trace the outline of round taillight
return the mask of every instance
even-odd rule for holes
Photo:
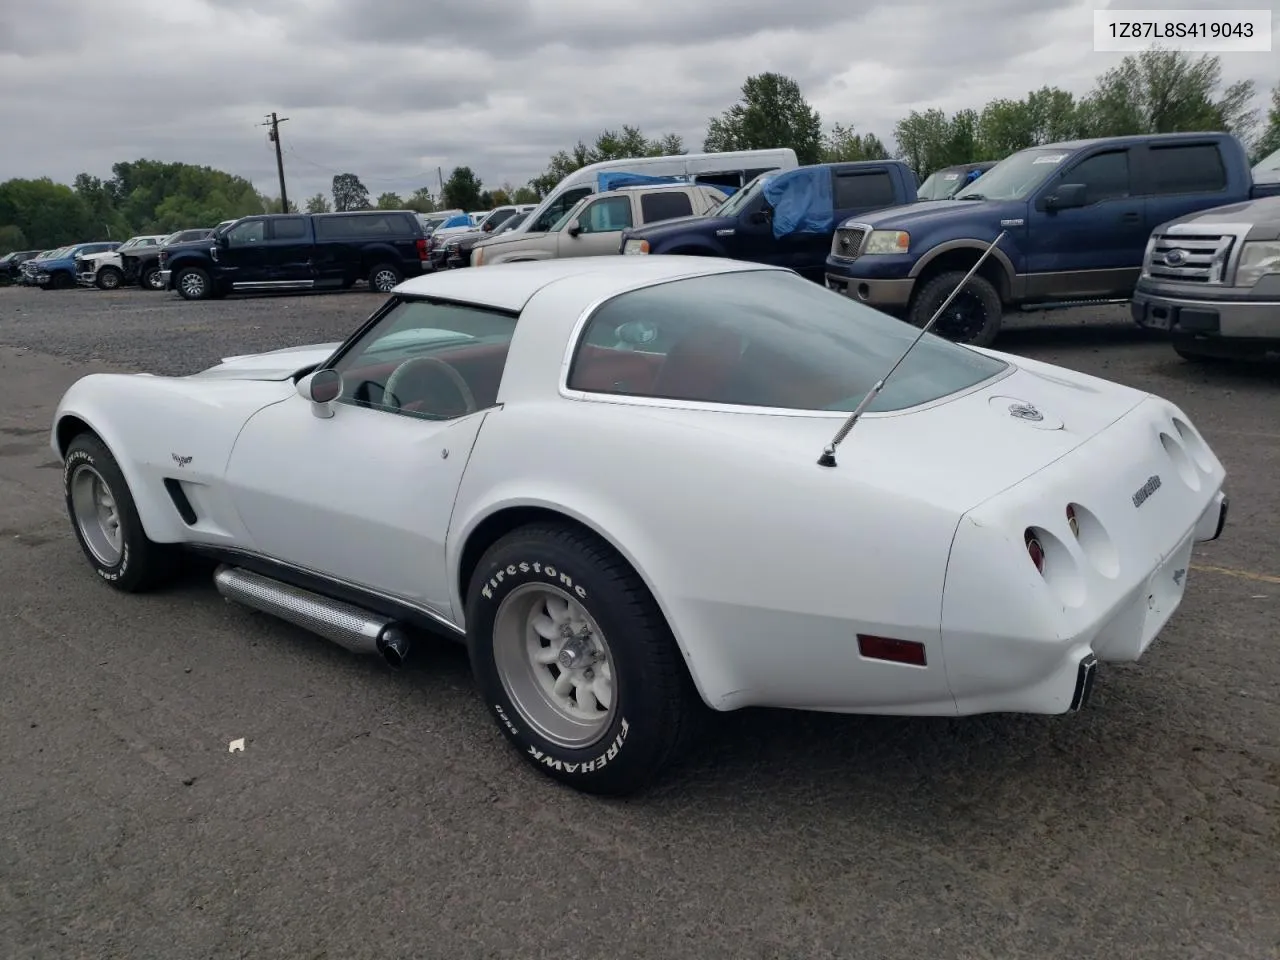
[[[1028,530],[1025,537],[1028,554],[1039,573],[1043,574],[1045,566],[1045,553],[1043,547],[1038,539]]]
[[[1066,508],[1066,516],[1068,525],[1073,535],[1078,538],[1079,536],[1079,524],[1074,506],[1069,503]]]

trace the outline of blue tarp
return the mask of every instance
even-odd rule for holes
[[[780,173],[765,183],[762,193],[774,211],[772,227],[774,237],[779,238],[796,233],[816,234],[829,233],[834,229],[834,210],[831,169],[827,166],[803,167]]]
[[[690,178],[683,176],[655,176],[617,171],[619,172],[601,172],[597,174],[597,189],[601,192],[617,189],[621,187],[660,184],[685,183],[690,182]],[[717,184],[701,184],[712,187],[730,196],[735,189]]]

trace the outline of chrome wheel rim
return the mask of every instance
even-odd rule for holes
[[[203,278],[200,274],[194,272],[190,272],[183,275],[181,279],[181,288],[183,292],[192,297],[198,297],[204,294],[205,288],[205,282]]]
[[[83,463],[74,470],[70,483],[72,509],[75,522],[83,540],[97,561],[105,567],[111,567],[119,563],[123,550],[123,535],[118,505],[108,484],[94,467]]]
[[[161,289],[162,282],[159,269],[148,274],[146,278],[146,285],[153,289]]]
[[[504,690],[521,719],[548,741],[568,749],[583,749],[599,741],[611,727],[617,709],[614,661],[601,628],[576,598],[555,586],[534,582],[516,588],[502,601],[496,614],[493,635],[495,665]]]
[[[108,289],[114,289],[120,285],[120,279],[118,275],[115,271],[105,271],[101,277],[102,285]]]
[[[375,273],[373,286],[380,292],[388,292],[394,288],[397,284],[397,279],[395,273],[389,270],[382,270]]]

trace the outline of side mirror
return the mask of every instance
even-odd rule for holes
[[[312,403],[312,413],[319,418],[331,418],[333,414],[332,403],[342,394],[343,382],[341,374],[334,369],[326,368],[314,372],[300,379],[297,384],[298,393]]]
[[[1056,192],[1045,198],[1045,209],[1049,211],[1078,208],[1086,206],[1086,185],[1082,184],[1063,183],[1058,186]]]
[[[578,221],[575,220],[567,226],[566,231],[570,237],[578,237],[582,231],[581,227]]]

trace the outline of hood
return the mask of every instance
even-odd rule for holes
[[[445,241],[465,241],[480,238],[487,237],[491,235],[481,230],[475,229],[449,228],[451,229],[439,232]]]
[[[736,227],[737,219],[730,217],[720,217],[708,215],[689,215],[631,228],[624,232],[627,238],[659,239],[686,233],[692,228],[712,236],[717,229],[730,229]]]
[[[195,378],[279,381],[290,379],[300,372],[316,366],[329,358],[341,346],[339,342],[284,348],[263,353],[233,356],[225,358],[219,364],[190,376]]]
[[[78,255],[77,259],[79,259],[87,262],[92,261],[96,261],[119,255],[119,251],[103,251],[95,253]]]
[[[1158,231],[1174,225],[1185,225],[1197,223],[1214,224],[1231,223],[1252,225],[1249,235],[1250,240],[1274,238],[1280,236],[1280,196],[1268,196],[1262,198],[1198,211],[1161,224],[1154,229]]]
[[[160,248],[150,248],[153,249],[162,249],[167,253],[188,251],[189,250],[207,250],[214,242],[212,236],[201,240],[197,240],[173,243]]]
[[[852,217],[840,223],[856,223],[867,224],[876,229],[901,229],[909,232],[914,228],[927,228],[952,222],[968,224],[990,222],[993,228],[998,227],[1001,219],[1026,216],[1026,201],[937,200],[925,202],[918,201]]]

